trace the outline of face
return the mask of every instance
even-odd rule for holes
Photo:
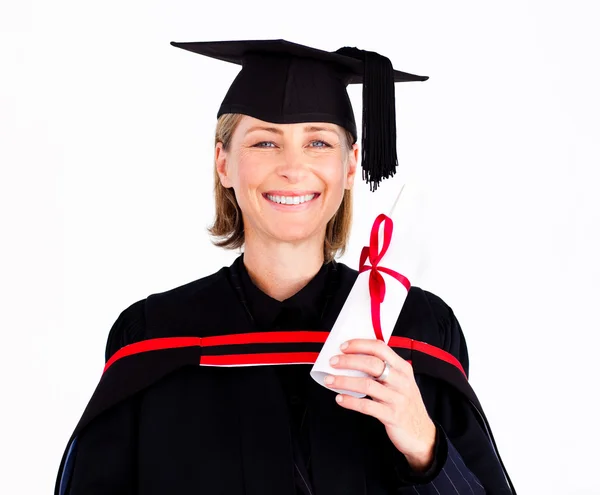
[[[243,216],[246,239],[250,236],[261,236],[284,242],[298,242],[313,239],[323,242],[326,226],[339,207],[345,191],[353,186],[359,149],[356,144],[348,148],[344,130],[338,125],[327,123],[274,124],[243,116],[233,134],[231,144],[227,152],[219,142],[215,149],[216,164],[222,185],[227,188],[233,188]]]

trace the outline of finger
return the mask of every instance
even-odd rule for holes
[[[340,394],[336,396],[336,402],[341,406],[347,409],[353,410],[373,417],[385,424],[393,424],[393,414],[391,409],[387,404],[378,402],[364,398],[358,398],[345,394]]]
[[[350,355],[343,355],[333,356],[330,361],[330,364],[333,368],[343,370],[355,370],[360,371],[372,376],[376,380],[382,374],[385,364],[380,358],[373,356],[360,354],[360,355],[348,354]],[[390,364],[390,372],[388,376],[383,382],[379,382],[390,388],[400,391],[405,389],[411,382],[409,376],[399,372]]]
[[[366,354],[375,356],[383,361],[387,361],[391,366],[401,372],[408,374],[412,374],[413,370],[411,365],[386,344],[382,341],[374,339],[353,339],[346,342],[347,346],[345,348],[343,343],[341,349],[344,354]]]
[[[378,377],[383,373],[385,366],[384,361],[376,356],[363,354],[349,354],[347,355],[343,354],[341,355],[333,356],[330,361],[332,367],[340,369],[348,369],[357,370],[368,374],[374,377]]]
[[[341,390],[354,392],[366,395],[377,401],[387,403],[392,403],[398,400],[398,392],[391,389],[371,378],[327,375],[324,382],[327,387],[337,390]]]

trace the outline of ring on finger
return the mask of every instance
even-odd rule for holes
[[[388,362],[384,360],[384,368],[382,372],[379,376],[375,377],[375,380],[379,382],[384,383],[390,374],[391,368]]]

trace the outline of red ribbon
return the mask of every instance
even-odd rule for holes
[[[371,304],[371,313],[373,326],[376,338],[384,342],[381,326],[381,303],[384,301],[386,289],[385,281],[380,272],[385,273],[393,277],[397,280],[409,291],[411,285],[409,281],[406,277],[395,271],[388,268],[378,266],[388,249],[390,244],[393,230],[393,220],[384,214],[380,214],[376,219],[371,230],[370,245],[363,247],[361,254],[359,266],[359,274],[370,270],[369,279],[369,288]],[[379,252],[379,230],[382,223],[384,228],[383,244]],[[366,264],[367,259],[371,261],[371,265]]]

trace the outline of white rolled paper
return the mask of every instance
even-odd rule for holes
[[[369,280],[371,269],[359,274],[340,313],[337,318],[327,339],[311,371],[312,378],[325,387],[324,380],[327,375],[339,375],[359,377],[369,376],[359,371],[332,368],[329,363],[331,358],[342,353],[340,349],[341,344],[352,339],[376,339],[372,318]],[[403,186],[388,216],[394,221],[391,242],[387,251],[378,265],[395,271],[406,277],[412,283],[420,265],[419,257],[421,236],[417,234],[420,228],[417,211],[419,202],[416,188]],[[384,341],[388,343],[408,293],[404,285],[392,276],[380,271],[385,283],[385,298],[380,307],[381,330]],[[384,223],[379,228],[379,252],[383,244]],[[338,390],[327,387],[336,392],[351,395],[355,397],[365,396],[351,391]],[[367,265],[372,265],[371,260],[367,260]]]

